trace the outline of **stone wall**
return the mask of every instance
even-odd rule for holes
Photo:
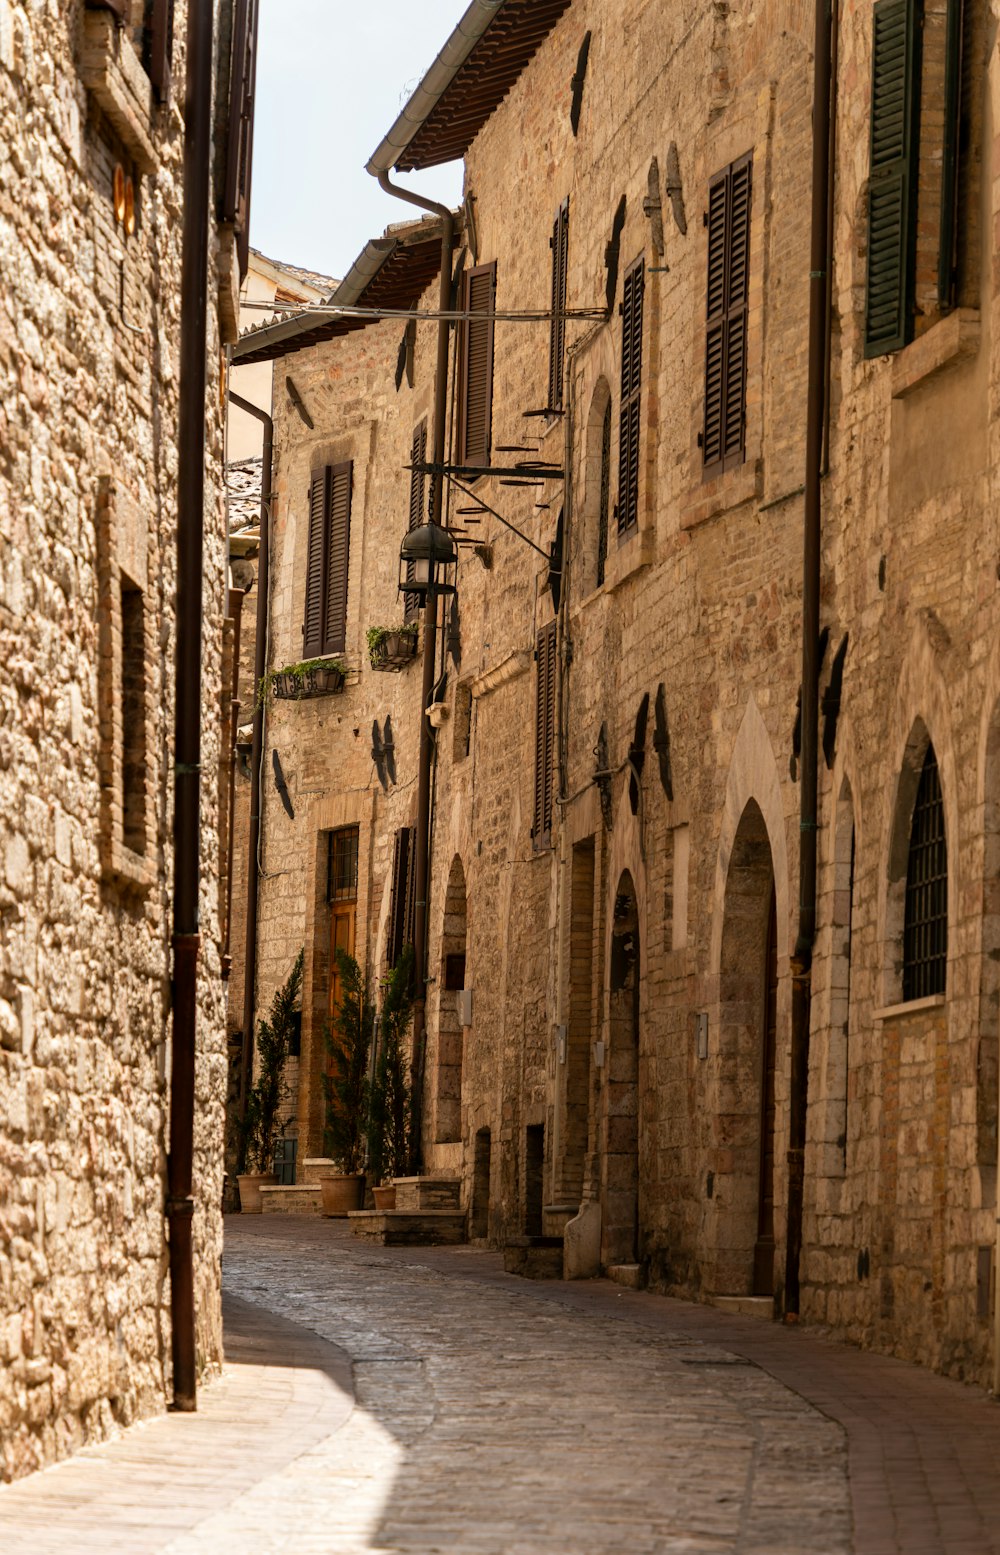
[[[157,107],[130,36],[105,27],[109,15],[69,5],[0,3],[0,376],[0,649],[6,669],[0,689],[0,1401],[0,1478],[15,1477],[164,1406],[170,1391],[170,1329],[164,1206],[170,1048],[170,887],[182,122],[176,103]],[[212,413],[208,427],[205,572],[202,917],[195,1152],[198,1361],[203,1372],[220,1364],[221,1139],[225,1065],[217,922],[220,668],[226,580],[220,482],[221,420]],[[133,180],[137,226],[131,236],[114,216],[114,167]],[[209,329],[209,406],[218,405],[219,331],[213,316]],[[184,4],[176,11],[175,84],[183,81]]]
[[[566,481],[525,489],[487,478],[475,491],[545,552],[563,531],[562,599],[556,611],[546,561],[485,512],[476,530],[490,565],[465,548],[459,567],[460,660],[448,649],[445,701],[457,726],[471,698],[471,742],[437,737],[429,971],[438,980],[449,932],[445,890],[458,860],[465,884],[471,1025],[464,1030],[460,1140],[437,1126],[436,1097],[451,1102],[456,1054],[439,980],[430,986],[424,1154],[428,1168],[462,1175],[477,1229],[498,1241],[526,1230],[529,1166],[544,1125],[546,1202],[595,1201],[603,1211],[603,1264],[636,1259],[657,1287],[693,1297],[769,1295],[782,1307],[792,949],[797,931],[798,797],[795,723],[799,680],[811,142],[812,14],[787,0],[725,6],[576,0],[473,144],[466,163],[481,263],[497,260],[499,309],[540,309],[549,300],[552,221],[570,197],[569,307],[600,310],[615,208],[627,199],[613,312],[569,323],[565,414],[547,418],[546,325],[497,323],[493,449],[525,448],[566,467]],[[917,269],[924,309],[913,345],[881,360],[864,358],[872,8],[846,0],[839,10],[830,466],[823,488],[822,691],[846,634],[841,708],[820,773],[820,929],[814,966],[803,1313],[842,1334],[968,1377],[988,1377],[996,1174],[997,868],[996,430],[990,159],[998,70],[990,6],[970,5],[970,132],[961,187],[960,308],[934,313],[923,248]],[[375,598],[389,599],[405,504],[405,465],[418,404],[392,382],[398,331],[386,325],[295,357],[294,373],[318,427],[311,443],[283,416],[278,528],[282,550],[272,612],[277,654],[293,653],[301,620],[305,507],[311,458],[353,456],[366,537],[350,586],[352,672]],[[365,746],[372,709],[367,671],[321,713],[292,706],[274,713],[270,728],[306,820],[286,818],[269,792],[261,982],[273,988],[311,925],[317,827],[349,812],[363,823],[366,953],[377,958],[391,836],[405,802],[374,787]],[[753,152],[745,460],[702,480],[707,201],[711,175]],[[932,738],[941,769],[949,855],[948,986],[932,1007],[900,1009],[901,894],[912,799],[907,775]],[[619,538],[613,515],[603,584],[597,568],[603,414],[612,405],[611,497],[617,497],[622,275],[641,256],[646,269],[638,527]],[[546,849],[532,839],[536,634],[559,615],[559,820]],[[416,771],[413,672],[392,704],[404,786]],[[570,85],[585,30],[593,35],[578,136],[569,125]],[[764,1122],[767,1010],[774,1021],[773,1128]],[[924,243],[936,186],[929,171],[920,192]],[[770,1231],[762,1202],[766,1154],[774,1164]],[[428,347],[415,391],[430,403]],[[315,962],[312,997],[324,998],[325,971]],[[453,518],[475,502],[453,493]]]

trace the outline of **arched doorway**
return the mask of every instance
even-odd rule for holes
[[[611,941],[608,1051],[606,1056],[604,1170],[602,1217],[602,1261],[605,1266],[636,1263],[638,1256],[638,1122],[640,955],[639,924],[635,890],[631,875],[626,870],[619,882],[615,899]]]
[[[770,1296],[774,1294],[775,1202],[775,1142],[778,976],[776,893],[772,855],[764,817],[753,799],[744,808],[731,853],[726,880],[720,975],[720,1061],[716,1162],[712,1190],[716,1205],[716,1290],[723,1294]]]

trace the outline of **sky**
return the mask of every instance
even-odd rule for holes
[[[468,6],[468,0],[261,0],[250,241],[269,257],[342,278],[369,238],[380,236],[388,224],[420,217],[417,210],[385,194],[364,167]],[[458,204],[461,198],[462,164],[457,163],[399,180],[444,203]]]

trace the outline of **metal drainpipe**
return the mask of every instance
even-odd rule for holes
[[[806,455],[802,629],[802,752],[800,782],[799,930],[792,960],[792,1012],[785,1292],[785,1321],[796,1321],[800,1310],[800,1264],[802,1244],[811,1002],[811,967],[816,928],[818,793],[818,660],[821,544],[821,487],[825,423],[828,290],[831,91],[831,0],[817,0],[815,16],[815,76],[813,129],[812,217]]]
[[[266,673],[269,590],[270,512],[272,480],[274,422],[269,414],[230,390],[228,402],[261,422],[264,428],[257,595],[254,680],[254,712],[251,759],[251,786],[247,868],[247,902],[244,961],[243,1045],[241,1061],[240,1120],[245,1119],[253,1055],[259,880],[258,856],[261,825],[260,805],[264,710],[260,687]],[[244,1164],[242,1143],[240,1149],[240,1169]]]
[[[235,791],[237,761],[237,746],[240,706],[239,691],[242,609],[247,590],[229,589],[229,613],[234,622],[233,641],[233,667],[230,704],[230,730],[227,853],[225,932],[222,960],[222,977],[227,983],[231,972],[231,938],[234,844]]]
[[[437,597],[431,590],[425,603],[416,836],[414,934],[414,977],[415,985],[413,1051],[413,1170],[421,1170],[423,1155],[422,1130],[423,1112],[422,1082],[426,1036],[426,1013],[429,867],[431,812],[431,773],[435,743],[427,714],[434,692],[437,633]],[[438,324],[433,437],[433,460],[436,468],[431,481],[430,519],[442,524],[444,517],[444,478],[442,470],[446,449],[450,323],[442,317]],[[439,310],[444,315],[451,309],[451,268],[455,218],[447,207],[392,184],[387,172],[378,172],[378,183],[385,192],[442,218],[442,253],[440,271]]]
[[[199,934],[202,611],[207,350],[208,266],[210,223],[209,189],[212,148],[213,8],[205,0],[188,8],[184,158],[184,222],[182,243],[176,640],[174,861],[172,1035],[167,1215],[168,1219],[174,1410],[190,1412],[197,1408],[196,1346],[193,1259],[193,1155]]]

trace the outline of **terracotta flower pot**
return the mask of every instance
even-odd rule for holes
[[[237,1179],[239,1187],[241,1212],[251,1214],[260,1214],[262,1210],[260,1191],[262,1187],[276,1185],[278,1179],[274,1173],[240,1174]]]
[[[396,1205],[396,1187],[394,1183],[373,1188],[375,1207],[378,1212],[382,1212],[394,1210]]]
[[[329,1218],[345,1217],[351,1212],[362,1208],[364,1178],[362,1174],[340,1174],[322,1178],[321,1185],[323,1215]]]

